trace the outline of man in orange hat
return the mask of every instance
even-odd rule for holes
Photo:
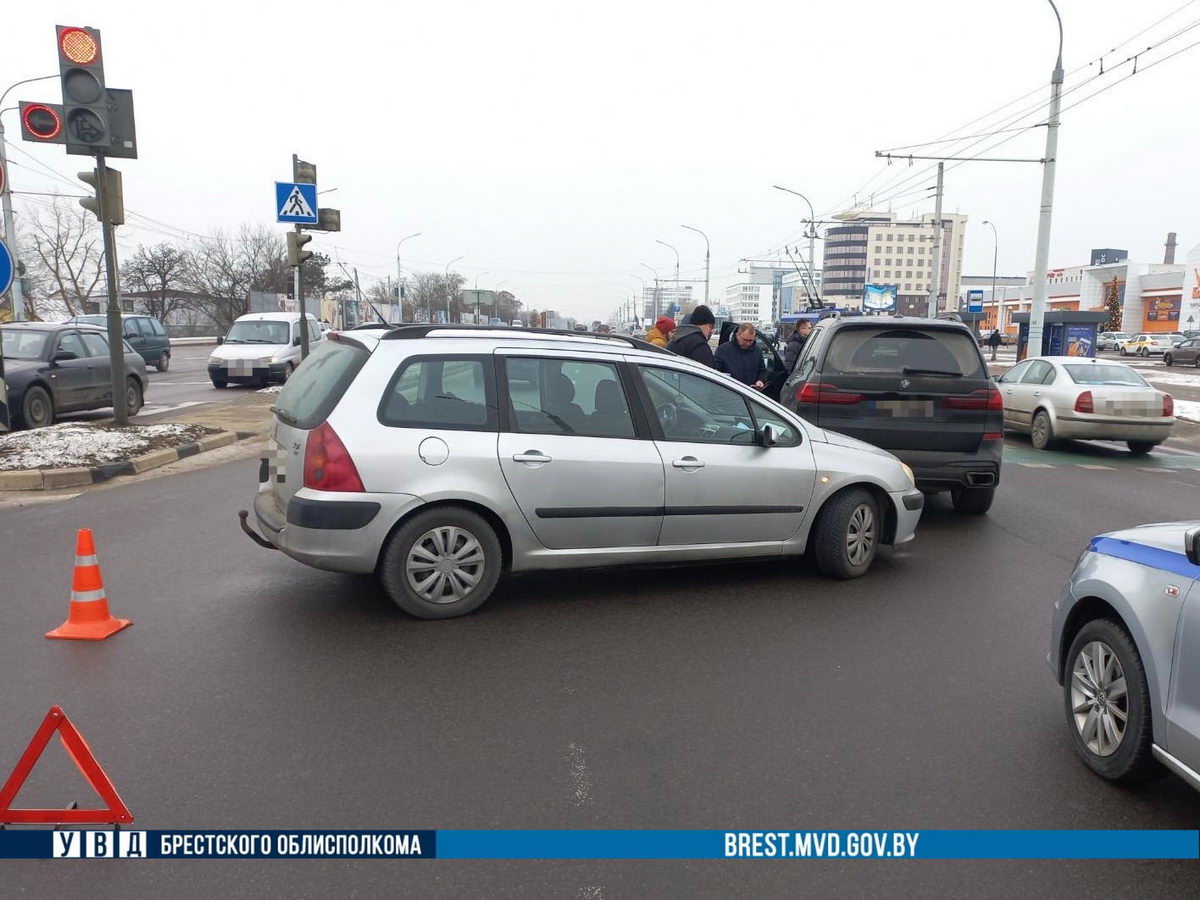
[[[664,315],[659,317],[656,321],[653,327],[648,330],[645,340],[658,346],[662,347],[666,347],[670,337],[677,325],[674,319]]]

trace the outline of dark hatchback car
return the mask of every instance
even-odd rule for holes
[[[1164,364],[1168,366],[1192,366],[1200,368],[1200,337],[1187,337],[1164,354]]]
[[[913,469],[917,487],[927,493],[950,491],[955,510],[982,514],[990,508],[999,479],[1003,445],[1002,402],[970,329],[954,321],[913,318],[826,318],[817,324],[782,391],[781,402],[817,426],[847,435],[889,451]]]
[[[170,365],[171,351],[167,330],[157,318],[151,316],[134,314],[122,315],[124,340],[143,358],[147,365],[154,365],[159,372],[167,371]],[[107,315],[83,315],[67,320],[67,324],[87,324],[97,326],[103,329],[107,328]]]
[[[93,326],[23,322],[6,324],[3,329],[4,374],[12,415],[29,429],[51,425],[60,413],[104,408],[112,405],[110,352],[106,332]],[[125,342],[126,398],[128,412],[132,416],[141,409],[148,379],[143,358]]]

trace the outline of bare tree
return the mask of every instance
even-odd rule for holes
[[[153,246],[140,245],[134,253],[122,262],[121,277],[127,291],[139,294],[148,313],[165,322],[175,313],[192,304],[186,293],[187,254],[180,248],[165,241]]]
[[[461,292],[466,280],[461,274],[452,272],[448,276],[436,273],[416,272],[408,283],[406,290],[406,306],[409,302],[414,309],[426,308],[431,310],[431,318],[436,318],[438,311],[452,310],[452,317],[460,317],[463,310]]]
[[[264,226],[243,225],[235,235],[223,230],[202,241],[187,255],[185,269],[187,282],[201,298],[200,302],[220,329],[228,329],[236,319],[245,312],[250,291],[285,292],[289,274],[282,235]]]
[[[105,270],[102,235],[98,222],[85,210],[60,202],[57,197],[49,210],[34,209],[30,213],[23,254],[31,263],[31,272],[37,282],[46,289],[47,297],[26,297],[26,307],[30,318],[37,319],[64,314],[69,317],[88,313],[86,303],[105,281]]]

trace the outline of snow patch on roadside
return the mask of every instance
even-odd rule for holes
[[[45,468],[86,467],[124,460],[156,450],[188,443],[215,432],[204,425],[172,424],[137,425],[120,428],[113,426],[82,424],[62,424],[34,430],[0,435],[0,471]]]
[[[259,393],[270,394],[279,393],[283,389],[283,385],[274,385],[259,389],[255,392]]]
[[[1164,371],[1150,371],[1142,369],[1138,372],[1144,378],[1153,383],[1200,388],[1200,375],[1195,375],[1178,372]]]
[[[1200,401],[1193,401],[1174,399],[1174,410],[1176,418],[1188,420],[1194,422],[1200,423]]]

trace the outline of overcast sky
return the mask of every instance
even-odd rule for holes
[[[656,238],[679,247],[684,275],[703,279],[704,241],[679,225],[697,225],[711,237],[713,302],[738,275],[739,260],[800,240],[805,204],[770,187],[777,182],[808,194],[820,215],[844,207],[866,183],[902,214],[932,210],[929,175],[886,189],[920,170],[903,163],[882,170],[874,150],[934,140],[1033,90],[1012,114],[1047,99],[1058,34],[1047,0],[916,0],[854,3],[570,2],[233,3],[93,2],[7,3],[0,84],[55,72],[54,24],[100,27],[109,86],[134,89],[140,159],[122,162],[126,208],[178,229],[201,233],[249,222],[273,223],[273,181],[290,179],[291,153],[318,163],[322,204],[342,209],[343,232],[318,236],[310,246],[358,269],[365,283],[395,274],[396,242],[412,231],[400,260],[407,269],[442,270],[448,261],[479,287],[511,289],[530,308],[551,308],[583,318],[603,318],[641,287],[642,262],[671,277],[676,259]],[[1136,260],[1161,261],[1166,231],[1178,231],[1182,254],[1200,240],[1200,180],[1194,172],[1200,117],[1192,100],[1200,75],[1200,46],[1151,69],[1149,63],[1200,39],[1199,26],[1142,57],[1139,74],[1063,114],[1050,266],[1079,265],[1092,247],[1125,247]],[[1023,274],[1033,267],[1041,166],[975,162],[947,171],[945,209],[969,214],[964,273],[990,274],[993,242],[985,218],[998,226],[1000,274]],[[1068,91],[1099,72],[1097,57],[1173,11],[1180,11],[1104,59],[1106,74],[1065,97],[1065,107],[1133,71],[1125,58],[1200,19],[1200,1],[1062,0]],[[5,112],[15,190],[69,190],[26,156],[68,176],[88,166],[85,158],[22,142],[15,112]],[[1033,129],[988,155],[1041,157],[1045,129]],[[125,249],[164,238],[143,220],[133,219],[119,231]],[[57,79],[15,89],[7,100],[59,100]],[[996,127],[994,115],[955,135],[973,135]],[[941,144],[911,152],[958,151],[964,144]]]

